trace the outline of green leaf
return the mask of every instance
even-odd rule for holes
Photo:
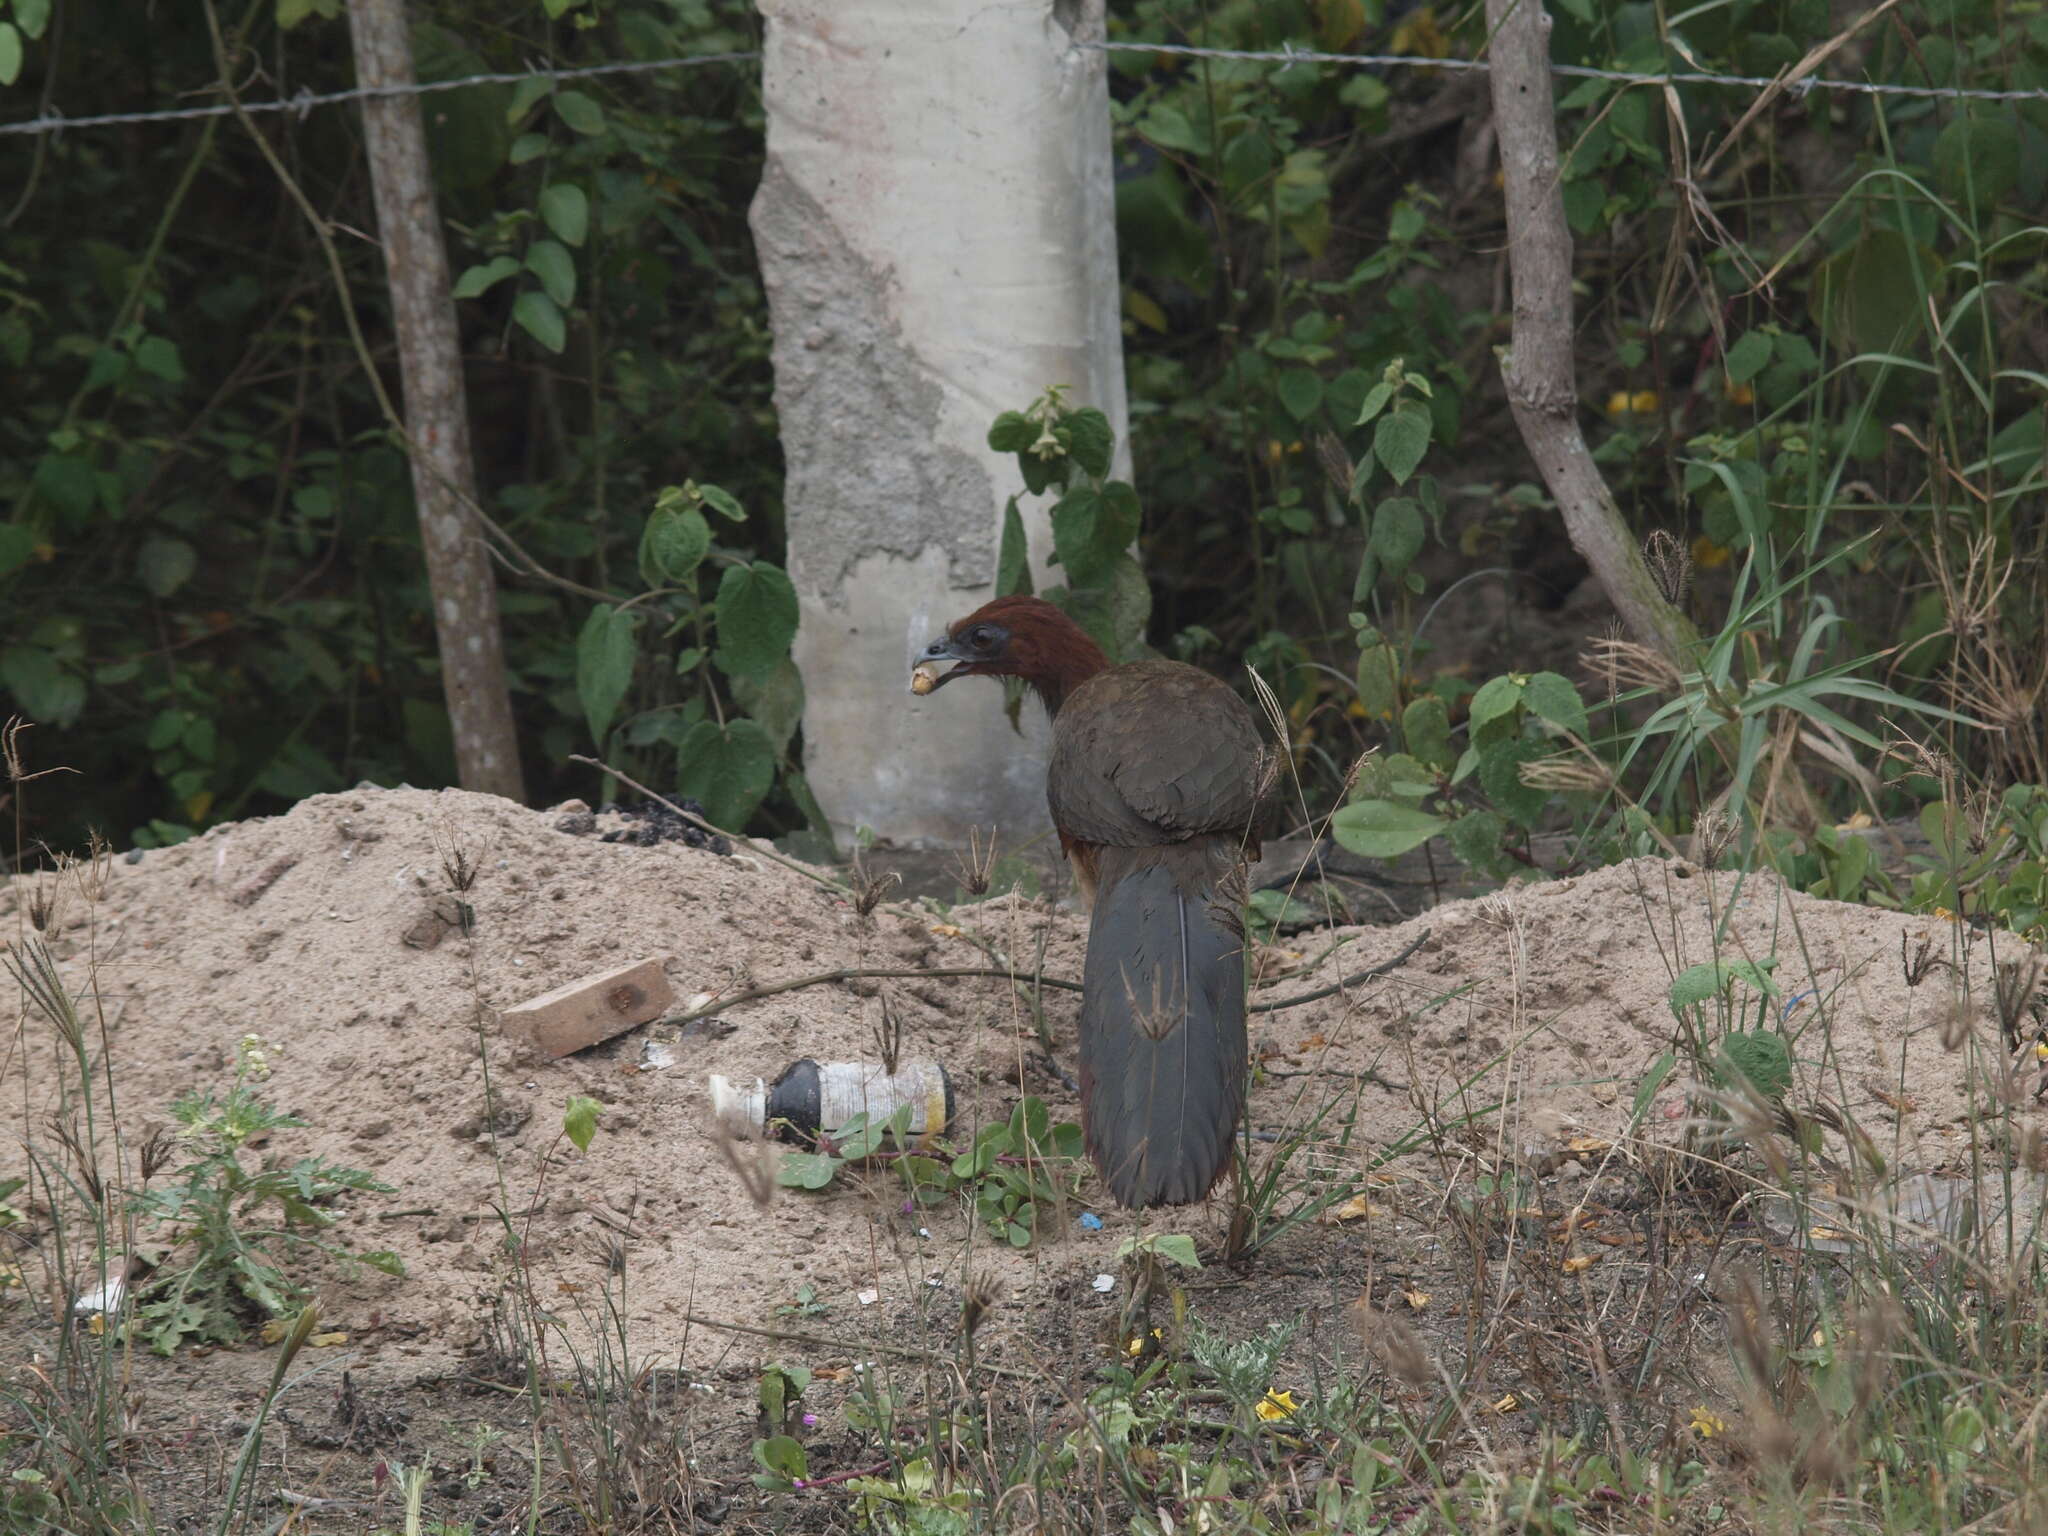
[[[770,739],[778,760],[786,759],[789,743],[802,719],[805,697],[801,674],[793,660],[786,656],[765,672],[757,674],[741,674],[730,679],[734,700],[749,718],[760,723]]]
[[[544,347],[553,352],[561,353],[566,339],[565,321],[559,309],[548,295],[537,290],[527,290],[519,294],[513,309],[513,319]]]
[[[660,506],[648,517],[639,550],[639,568],[643,579],[651,587],[678,585],[690,579],[711,547],[711,532],[705,519],[695,506]]]
[[[2007,112],[1970,111],[1953,119],[1934,142],[1933,166],[1937,183],[1952,202],[1985,210],[2006,197],[2018,182],[2022,158],[2017,118]]]
[[[1402,714],[1402,734],[1408,752],[1418,760],[1440,770],[1448,771],[1456,759],[1450,745],[1448,709],[1442,697],[1427,693],[1410,703]]]
[[[0,651],[0,680],[13,694],[23,713],[36,723],[51,727],[68,727],[81,713],[87,696],[84,681],[64,669],[55,656],[43,647],[23,644]]]
[[[1511,714],[1522,699],[1523,683],[1510,675],[1501,675],[1489,680],[1473,696],[1468,707],[1469,729],[1475,733],[1490,721]]]
[[[1521,764],[1552,754],[1553,748],[1548,744],[1520,736],[1515,736],[1483,748],[1479,757],[1478,772],[1481,785],[1491,802],[1517,824],[1532,829],[1550,798],[1549,791],[1525,784],[1520,777]]]
[[[8,575],[25,565],[35,555],[36,537],[29,528],[14,523],[0,523],[0,578]]]
[[[1790,1086],[1791,1074],[1790,1055],[1784,1037],[1775,1030],[1731,1031],[1722,1038],[1720,1056],[1721,1063],[1732,1071],[1721,1074],[1726,1085],[1733,1086],[1730,1077],[1748,1082],[1762,1097],[1772,1100],[1782,1099]]]
[[[588,222],[588,200],[583,188],[572,183],[558,182],[544,188],[538,200],[538,210],[547,227],[562,241],[571,246],[581,247],[586,239]]]
[[[1766,332],[1750,331],[1729,348],[1724,363],[1726,375],[1733,384],[1749,383],[1769,362],[1772,355],[1772,339]]]
[[[740,523],[746,521],[746,514],[741,505],[730,493],[715,485],[697,485],[694,490],[702,503],[730,521]]]
[[[1016,496],[1007,500],[1002,527],[994,590],[994,596],[1031,595],[1033,587],[1025,535]]]
[[[1309,368],[1295,367],[1285,370],[1277,377],[1276,386],[1281,402],[1296,422],[1304,422],[1320,408],[1324,397],[1324,387],[1320,376]]]
[[[735,719],[722,726],[714,720],[702,720],[692,727],[677,750],[677,783],[682,792],[699,800],[706,808],[707,818],[717,826],[739,832],[774,782],[776,747],[763,726],[750,719]]]
[[[1341,846],[1364,857],[1387,859],[1409,852],[1450,826],[1448,819],[1388,800],[1367,800],[1348,805],[1336,811],[1329,825]]]
[[[1362,426],[1372,421],[1384,408],[1393,395],[1393,385],[1383,380],[1373,385],[1366,394],[1354,425]]]
[[[1469,869],[1484,875],[1493,873],[1501,861],[1501,847],[1506,831],[1506,821],[1497,811],[1481,809],[1470,812],[1454,821],[1446,835],[1454,856]]]
[[[1013,454],[1026,452],[1039,437],[1038,427],[1028,418],[1018,411],[1005,411],[998,415],[990,429],[987,438],[988,446],[997,453]]]
[[[1397,577],[1404,574],[1421,549],[1426,534],[1420,506],[1414,500],[1404,497],[1390,497],[1381,501],[1373,512],[1369,545],[1372,552],[1385,569]]]
[[[185,376],[178,347],[166,337],[148,336],[139,341],[134,349],[135,363],[141,371],[173,384],[183,383]]]
[[[722,577],[715,605],[719,644],[717,662],[728,675],[760,673],[769,669],[788,654],[799,625],[799,604],[793,584],[783,570],[769,562],[757,561],[751,565],[728,566]]]
[[[396,1277],[403,1277],[407,1272],[403,1261],[396,1253],[389,1250],[371,1250],[354,1253],[353,1258],[385,1274]]]
[[[520,269],[520,263],[509,255],[500,255],[485,263],[470,266],[460,274],[452,290],[452,297],[458,300],[477,297],[499,282],[516,274]]]
[[[792,1151],[784,1154],[777,1172],[777,1184],[783,1187],[816,1190],[828,1187],[842,1161],[828,1154]]]
[[[1105,413],[1093,408],[1084,408],[1064,415],[1060,423],[1068,435],[1068,454],[1088,474],[1098,479],[1109,475],[1115,437]]]
[[[1400,656],[1391,645],[1380,644],[1362,648],[1356,674],[1360,702],[1369,718],[1390,720],[1394,717],[1399,695]]]
[[[1374,453],[1397,484],[1405,484],[1420,462],[1428,447],[1431,434],[1431,419],[1425,410],[1402,407],[1383,415],[1374,427]]]
[[[793,1481],[808,1476],[807,1456],[801,1443],[787,1435],[777,1435],[754,1443],[754,1453],[757,1460],[769,1472]]]
[[[1145,1246],[1159,1257],[1185,1269],[1198,1269],[1202,1268],[1192,1237],[1181,1234],[1156,1234],[1145,1240]]]
[[[21,30],[32,40],[41,38],[46,30],[52,9],[52,0],[14,0],[13,11]],[[330,18],[337,14],[341,0],[313,0],[322,13]]]
[[[1681,1014],[1685,1008],[1700,1004],[1722,992],[1733,982],[1739,980],[1766,996],[1775,996],[1777,991],[1768,974],[1777,962],[1769,960],[1760,965],[1748,961],[1733,960],[1707,962],[1692,966],[1673,980],[1668,991],[1669,1006],[1675,1014]]]
[[[618,707],[630,686],[637,653],[635,642],[636,616],[617,607],[601,606],[592,610],[578,638],[576,684],[593,740],[601,749]]]
[[[0,21],[0,86],[12,86],[19,79],[24,57],[23,37],[11,22]]]
[[[1521,701],[1530,712],[1584,740],[1590,731],[1584,701],[1569,680],[1559,674],[1546,671],[1531,675],[1522,687]]]
[[[513,165],[524,165],[546,154],[549,148],[549,139],[542,133],[524,133],[515,138],[508,153],[508,162]]]
[[[181,539],[154,535],[143,540],[137,552],[137,574],[146,589],[159,598],[168,598],[196,572],[197,556],[193,546]]]
[[[592,1141],[603,1106],[594,1098],[577,1095],[569,1098],[566,1105],[563,1121],[564,1132],[579,1151],[587,1151]]]
[[[573,304],[578,280],[573,259],[563,245],[551,239],[533,241],[526,255],[525,266],[539,278],[546,293],[557,305],[565,309]]]
[[[605,129],[605,116],[597,102],[589,96],[579,91],[567,90],[555,94],[553,103],[557,114],[568,127],[579,134],[596,135]]]
[[[1074,586],[1098,586],[1108,578],[1112,566],[1123,556],[1137,535],[1140,514],[1135,491],[1124,482],[1110,482],[1098,490],[1084,485],[1067,493],[1051,510],[1055,556]]]
[[[519,81],[512,91],[505,112],[507,127],[517,127],[537,103],[556,90],[556,81],[541,74]]]

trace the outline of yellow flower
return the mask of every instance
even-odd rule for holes
[[[1658,410],[1660,403],[1659,393],[1653,390],[1636,391],[1630,398],[1629,407],[1635,414],[1645,415],[1653,413]]]
[[[1627,414],[1631,411],[1630,394],[1625,391],[1617,391],[1610,395],[1605,408],[1609,417],[1619,417]]]
[[[1702,536],[1694,539],[1691,549],[1694,565],[1704,569],[1714,569],[1726,564],[1730,557],[1730,549]]]
[[[2038,1060],[2048,1061],[2048,1041],[2037,1041],[2034,1048]]]
[[[1724,377],[1724,395],[1730,403],[1739,407],[1752,405],[1755,397],[1753,387],[1747,383],[1737,383]]]
[[[1711,1438],[1715,1436],[1725,1434],[1727,1427],[1726,1421],[1703,1405],[1693,1408],[1690,1429],[1702,1438]]]
[[[1273,1422],[1292,1418],[1299,1406],[1289,1391],[1270,1390],[1256,1406],[1255,1411],[1261,1421]]]

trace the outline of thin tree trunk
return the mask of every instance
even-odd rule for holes
[[[460,785],[522,801],[524,793],[504,665],[494,573],[472,512],[475,491],[462,371],[447,265],[418,97],[397,95],[363,101],[363,117],[400,360],[411,468]],[[348,0],[358,85],[409,85],[416,81],[404,0]]]
[[[1573,370],[1572,245],[1562,197],[1549,50],[1550,21],[1539,0],[1486,0],[1493,110],[1504,181],[1513,299],[1513,331],[1501,368],[1516,423],[1564,519],[1569,537],[1600,582],[1632,637],[1684,667],[1696,657],[1699,637],[1695,626],[1661,592],[1591,454],[1577,420],[1578,394]]]

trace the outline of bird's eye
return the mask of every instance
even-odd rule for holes
[[[993,633],[987,626],[979,626],[970,633],[970,643],[978,649],[988,649],[993,642]]]

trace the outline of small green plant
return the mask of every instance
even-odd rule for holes
[[[967,1198],[994,1235],[1017,1248],[1027,1247],[1038,1233],[1041,1210],[1075,1198],[1084,1173],[1082,1129],[1072,1122],[1053,1123],[1045,1102],[1034,1096],[1021,1100],[1008,1120],[983,1127],[970,1147],[955,1152],[942,1145],[921,1146],[909,1135],[910,1105],[901,1108],[883,1122],[858,1113],[831,1136],[820,1136],[816,1150],[785,1153],[777,1178],[784,1187],[824,1190],[846,1165],[872,1161],[891,1164],[902,1177],[913,1200],[926,1204],[955,1195]]]
[[[1108,418],[1094,407],[1069,407],[1063,386],[1052,386],[1022,411],[1005,411],[996,418],[987,437],[991,450],[1014,455],[1028,493],[1060,492],[1050,512],[1054,549],[1048,563],[1059,565],[1067,580],[1042,594],[1087,630],[1113,659],[1129,658],[1144,635],[1151,608],[1150,588],[1130,551],[1140,532],[1141,512],[1136,490],[1126,482],[1109,479],[1115,441]],[[1033,591],[1027,548],[1016,496],[1006,506],[996,572],[995,595],[1029,594]]]
[[[575,684],[591,737],[602,750],[617,726],[628,749],[673,749],[673,783],[701,803],[710,822],[739,832],[775,784],[779,766],[793,777],[789,787],[806,806],[809,799],[790,767],[789,749],[803,711],[803,686],[790,653],[799,622],[798,597],[785,570],[766,560],[746,558],[715,543],[709,512],[728,525],[744,525],[748,515],[737,499],[719,486],[690,482],[661,489],[642,530],[637,570],[646,589],[630,600],[593,607],[577,640]],[[700,591],[705,568],[721,567],[714,596]],[[662,648],[660,663],[641,632],[651,620]],[[630,698],[641,706],[622,715]]]
[[[387,1193],[391,1187],[358,1170],[338,1167],[320,1158],[300,1158],[286,1167],[250,1167],[243,1158],[253,1138],[307,1123],[268,1104],[253,1085],[268,1074],[267,1052],[259,1036],[246,1036],[237,1048],[235,1083],[225,1096],[190,1092],[171,1106],[183,1142],[194,1154],[163,1189],[145,1189],[133,1198],[136,1214],[169,1229],[170,1254],[141,1291],[136,1317],[140,1336],[159,1354],[169,1354],[185,1341],[230,1343],[244,1336],[249,1315],[282,1318],[305,1300],[307,1290],[284,1272],[287,1254],[310,1253],[366,1264],[393,1275],[404,1273],[400,1259],[388,1251],[353,1251],[317,1237],[335,1221],[325,1204],[347,1193]]]
[[[820,1299],[814,1285],[806,1282],[798,1287],[794,1300],[780,1305],[776,1308],[777,1315],[805,1318],[827,1315],[832,1309],[830,1304]]]

